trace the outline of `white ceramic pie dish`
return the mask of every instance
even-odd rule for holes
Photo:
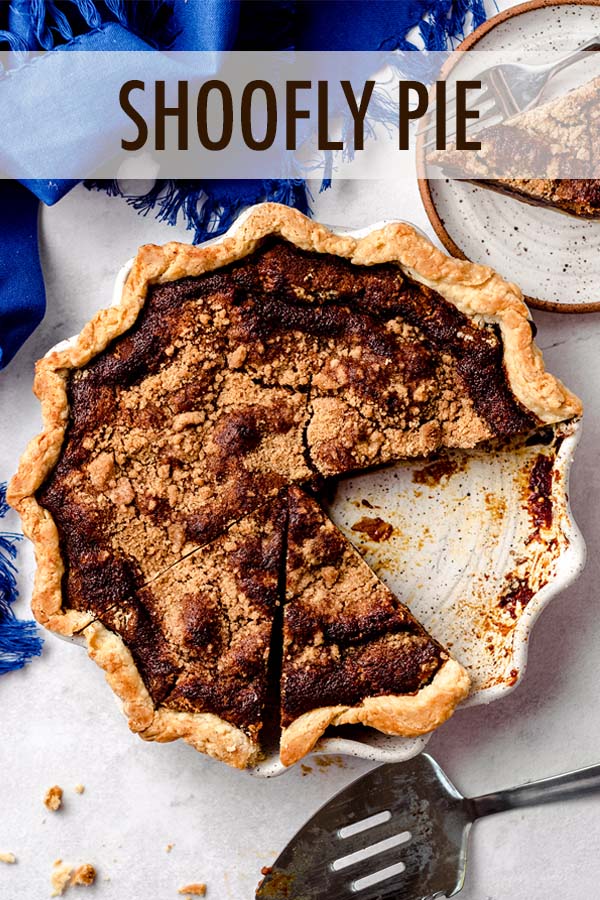
[[[545,443],[505,447],[492,454],[483,450],[451,452],[434,461],[409,461],[339,481],[336,495],[328,508],[332,518],[382,579],[404,600],[427,629],[445,645],[470,672],[474,689],[463,705],[487,704],[513,689],[524,676],[530,630],[545,605],[577,578],[585,562],[585,545],[570,509],[568,495],[569,471],[581,429],[579,421],[548,430]],[[423,751],[429,736],[411,739],[385,735],[359,726],[321,739],[312,754],[352,756],[377,762],[400,762]],[[530,470],[541,454],[550,455],[553,474],[551,533],[535,537],[528,502]],[[251,772],[267,778],[285,771],[275,747]],[[360,520],[376,518],[392,526],[389,539],[377,542],[369,538]],[[117,273],[112,303],[118,304],[132,260]],[[357,231],[327,226],[336,232],[360,237],[388,223],[380,222]],[[525,604],[513,610],[509,595],[516,585]],[[249,212],[244,213],[227,233],[206,243],[219,242],[238,227]],[[85,647],[84,639],[68,638]],[[52,349],[62,349],[69,340]]]

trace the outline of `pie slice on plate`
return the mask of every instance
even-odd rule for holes
[[[289,491],[285,604],[283,618],[283,654],[281,684],[282,727],[281,760],[289,766],[308,753],[329,725],[363,723],[387,733],[414,736],[430,731],[444,722],[469,691],[468,675],[419,624],[407,609],[369,568],[360,555],[332,523],[315,500],[296,487]]]
[[[266,204],[252,209],[224,239],[198,248],[176,243],[141,248],[127,279],[120,303],[97,314],[76,339],[50,353],[37,364],[35,390],[42,403],[44,430],[26,449],[8,494],[35,546],[38,567],[32,604],[37,620],[61,635],[81,634],[124,705],[132,728],[147,738],[165,742],[179,737],[233,765],[244,766],[257,760],[262,727],[278,714],[268,702],[284,640],[292,660],[284,673],[284,753],[303,716],[326,705],[393,733],[416,734],[436,726],[464,695],[466,676],[368,570],[303,491],[319,494],[325,479],[409,457],[427,457],[444,447],[471,448],[484,442],[530,435],[542,426],[579,416],[581,402],[544,368],[520,291],[484,267],[448,258],[406,224],[391,224],[360,239],[337,235],[285,206]],[[300,697],[299,662],[315,635],[290,636],[294,610],[302,608],[295,587],[310,573],[327,585],[328,567],[300,546],[298,519],[305,515],[307,529],[317,528],[348,568],[344,597],[356,586],[355,597],[333,604],[327,635],[358,633],[365,608],[367,645],[344,644],[344,679],[329,678],[326,694]],[[280,609],[286,598],[285,548],[289,497],[295,511],[287,602],[283,629]],[[369,661],[380,646],[387,664],[379,684]],[[440,713],[439,680],[443,679],[446,702]]]
[[[448,174],[509,195],[531,204],[552,207],[581,218],[595,218],[600,216],[600,180],[589,176],[600,172],[600,77],[558,98],[510,118],[504,122],[478,131],[476,136],[481,145],[480,151],[460,151],[455,148],[429,153],[428,162],[441,167]]]

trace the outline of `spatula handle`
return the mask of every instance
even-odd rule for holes
[[[600,764],[499,792],[484,795],[471,800],[473,816],[476,818],[502,811],[581,797],[590,792],[600,791]]]

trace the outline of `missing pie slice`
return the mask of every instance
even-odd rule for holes
[[[52,352],[37,364],[35,390],[42,403],[45,430],[27,447],[8,494],[35,546],[38,567],[32,604],[37,620],[61,634],[81,634],[124,703],[132,728],[147,738],[165,742],[179,737],[233,765],[244,766],[256,760],[266,719],[276,714],[265,700],[284,638],[292,661],[284,673],[284,726],[288,737],[305,714],[326,707],[372,710],[371,696],[389,697],[387,719],[369,713],[369,723],[399,734],[428,730],[450,713],[464,691],[465,677],[353,553],[330,524],[320,524],[357,586],[352,608],[359,617],[364,602],[374,622],[376,605],[390,628],[371,645],[384,648],[387,667],[378,686],[364,657],[338,685],[330,678],[327,695],[300,697],[298,661],[308,648],[289,629],[299,598],[288,599],[282,635],[280,611],[285,598],[285,547],[288,495],[294,499],[295,521],[304,514],[313,529],[318,509],[297,490],[319,492],[325,479],[406,458],[429,456],[443,447],[470,448],[492,439],[528,436],[542,426],[580,415],[580,401],[545,370],[520,292],[485,267],[448,258],[406,224],[392,224],[361,239],[337,235],[285,206],[266,204],[255,208],[223,241],[198,248],[176,243],[140,248],[118,305],[100,312],[67,348]],[[304,553],[294,524],[289,585],[302,582]],[[455,675],[442,716],[433,688],[443,673]],[[392,699],[414,694],[422,716],[418,727]],[[328,623],[330,637],[343,627],[344,613],[338,603],[339,621]],[[412,645],[414,679],[402,683]],[[314,565],[315,578],[327,579],[327,566]],[[347,646],[345,660],[358,660],[356,646]],[[399,623],[402,618],[413,637],[407,644]]]
[[[433,730],[445,721],[468,692],[470,682],[464,669],[430,636],[409,611],[376,576],[312,498],[295,487],[289,491],[289,521],[287,535],[286,587],[283,623],[283,655],[281,685],[282,728],[281,760],[289,766],[308,753],[329,725],[362,723],[387,733],[414,736]]]
[[[500,124],[477,131],[477,139],[481,144],[480,151],[460,151],[454,148],[429,154],[427,162],[441,167],[445,173],[509,195],[531,204],[551,207],[582,218],[600,217],[600,180],[589,176],[600,172],[600,76],[592,81],[556,99],[513,117]]]

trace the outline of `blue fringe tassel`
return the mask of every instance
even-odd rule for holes
[[[22,668],[33,658],[41,654],[43,641],[37,632],[36,624],[32,621],[19,621],[10,607],[18,595],[16,583],[16,569],[15,562],[17,551],[17,543],[22,539],[20,534],[0,532],[0,675]],[[5,516],[9,508],[6,502],[6,484],[0,484],[0,519]]]
[[[69,0],[60,4],[52,0],[19,0],[25,3],[18,21],[24,25],[21,31],[0,30],[0,44],[6,42],[12,51],[51,50],[110,22],[115,22],[143,39],[153,47],[164,50],[170,48],[176,35],[173,24],[173,0],[104,0],[100,3],[93,0]]]
[[[250,205],[267,200],[293,206],[306,214],[310,213],[308,192],[304,181],[299,179],[248,181],[227,180],[211,181],[157,180],[150,190],[142,195],[128,193],[118,181],[86,181],[85,186],[90,190],[104,190],[111,196],[120,196],[140,214],[146,215],[153,210],[157,219],[174,226],[182,215],[188,230],[193,231],[192,242],[197,243],[220,234],[228,229],[242,210]]]

